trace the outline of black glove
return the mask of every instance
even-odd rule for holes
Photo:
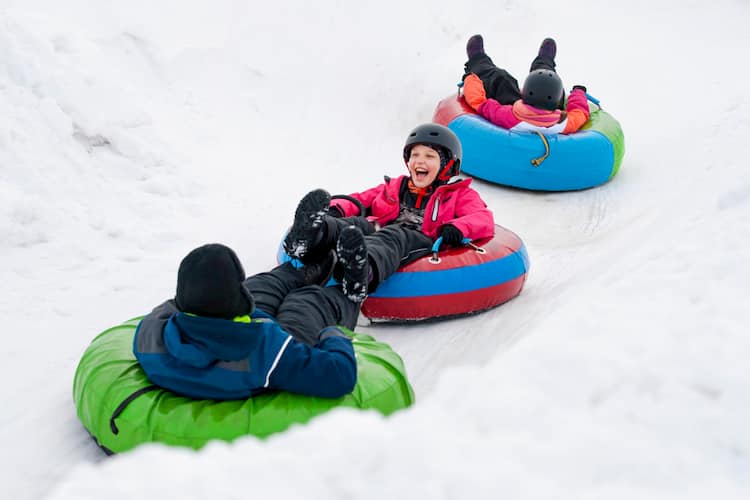
[[[583,85],[574,85],[573,88],[573,90],[577,89],[581,89],[585,94],[587,92],[587,88]]]
[[[461,244],[464,237],[461,231],[454,226],[449,224],[443,226],[441,231],[441,235],[443,239],[443,243],[449,245],[457,246]]]

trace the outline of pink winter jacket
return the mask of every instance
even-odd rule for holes
[[[431,196],[425,208],[422,232],[434,240],[438,236],[443,225],[450,224],[459,229],[464,236],[474,240],[494,236],[494,217],[478,193],[470,187],[471,179],[462,179],[454,178],[446,184],[439,186]],[[385,177],[384,183],[362,192],[349,195],[361,202],[370,214],[367,218],[372,222],[384,226],[398,217],[400,208],[399,197],[400,188],[407,175],[402,175],[395,179]],[[348,200],[334,199],[330,205],[338,207],[346,217],[361,215],[356,204]]]
[[[544,127],[551,127],[560,121],[560,110],[548,111],[525,105],[520,99],[513,104],[503,105],[493,99],[488,99],[476,108],[479,114],[494,124],[507,129],[512,129],[520,123],[525,122]],[[581,89],[575,89],[569,94],[566,109],[567,115],[563,130],[559,133],[566,134],[573,133],[580,129],[589,118],[589,111],[586,94]]]

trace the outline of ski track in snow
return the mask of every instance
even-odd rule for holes
[[[533,331],[535,322],[551,312],[560,301],[557,291],[582,272],[580,264],[576,265],[576,248],[598,238],[600,234],[621,229],[608,219],[608,207],[619,195],[616,182],[598,188],[569,193],[539,193],[502,187],[475,179],[474,184],[494,211],[497,224],[514,229],[514,224],[504,222],[505,204],[516,205],[520,196],[526,203],[520,211],[515,205],[512,213],[522,213],[531,221],[554,214],[560,221],[551,232],[548,224],[535,223],[545,229],[518,231],[529,250],[530,268],[522,294],[512,301],[512,307],[499,306],[479,314],[443,322],[407,324],[370,323],[365,317],[360,316],[358,329],[390,344],[403,357],[416,393],[421,397],[428,396],[440,374],[449,366],[483,364],[509,349],[529,331]],[[542,303],[544,309],[535,311]]]

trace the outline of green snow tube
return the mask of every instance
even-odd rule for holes
[[[154,442],[197,449],[214,439],[231,441],[240,436],[251,435],[262,438],[285,430],[295,423],[302,424],[336,407],[347,407],[376,410],[385,416],[410,405],[414,402],[414,393],[407,379],[402,359],[386,344],[376,341],[370,336],[346,331],[352,338],[358,366],[358,381],[352,393],[337,399],[318,398],[283,392],[268,393],[245,400],[231,401],[197,400],[184,397],[151,384],[132,353],[133,337],[140,318],[136,318],[105,331],[95,338],[84,354],[76,370],[73,387],[73,396],[79,419],[104,451],[111,454],[127,451],[143,443]]]

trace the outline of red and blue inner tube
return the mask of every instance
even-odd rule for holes
[[[523,288],[529,268],[529,259],[525,246],[520,238],[510,230],[496,225],[495,235],[491,238],[473,241],[462,247],[446,249],[421,258],[404,266],[380,284],[375,292],[369,295],[362,305],[362,314],[373,321],[413,321],[460,316],[480,312],[497,306],[517,296]],[[282,263],[291,259],[279,245],[278,261]]]
[[[372,320],[411,321],[465,315],[487,310],[510,300],[521,292],[529,269],[529,259],[525,246],[519,237],[512,232],[500,226],[496,226],[496,232],[492,238],[475,241],[463,247],[445,250],[436,255],[426,256],[407,265],[379,285],[378,289],[364,301],[361,312]]]

